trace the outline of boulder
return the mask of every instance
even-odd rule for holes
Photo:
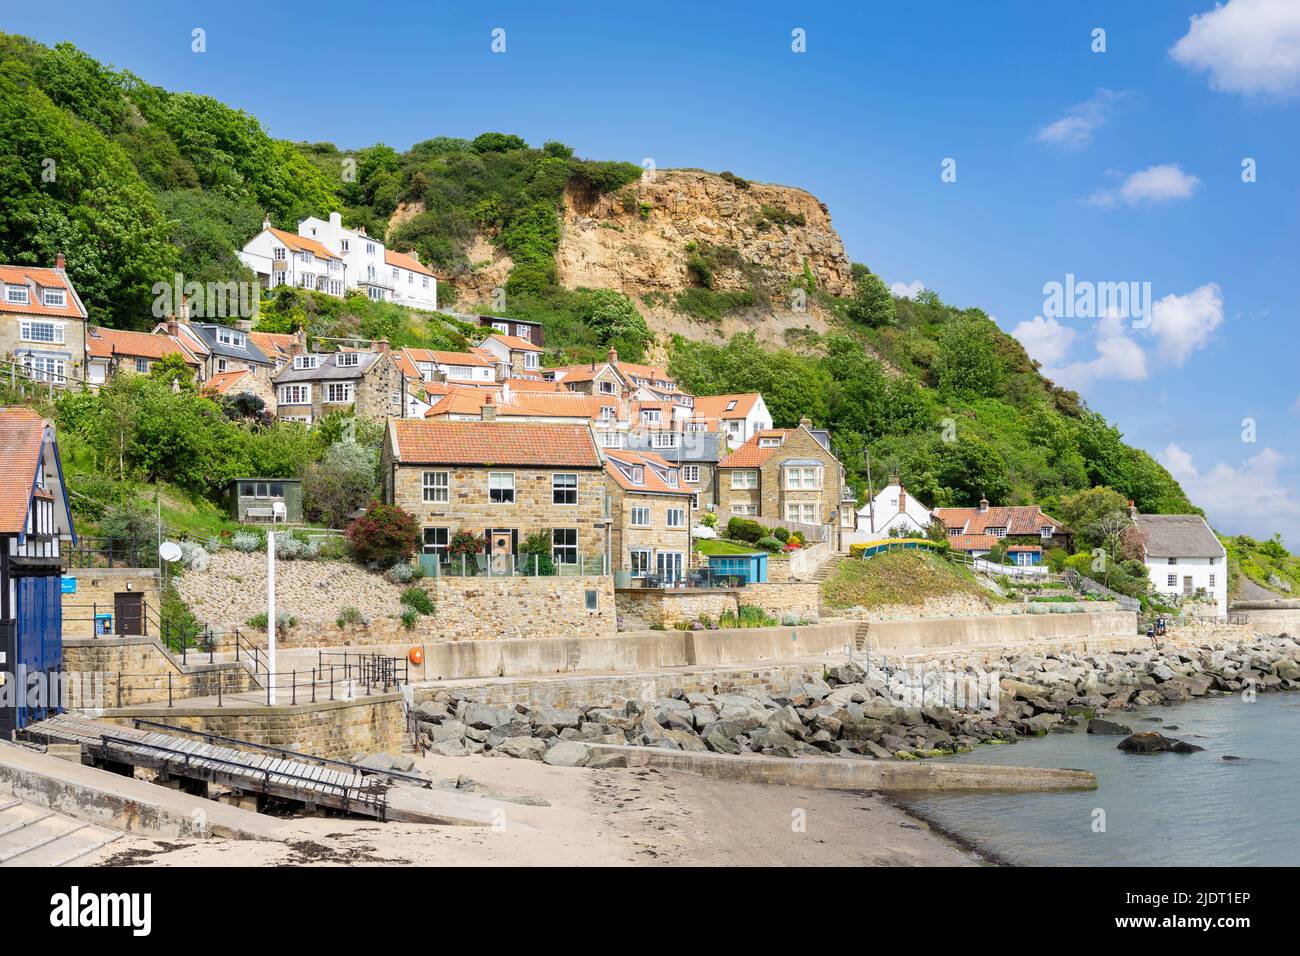
[[[542,760],[547,748],[546,742],[530,736],[526,737],[521,737],[506,738],[496,750],[508,756],[524,759]]]
[[[1203,748],[1172,738],[1168,738],[1155,731],[1149,731],[1131,735],[1116,746],[1127,753],[1150,754],[1170,752],[1181,753],[1191,753],[1203,750]]]
[[[512,709],[495,707],[489,705],[473,702],[466,702],[462,712],[457,716],[468,726],[483,729],[489,729],[508,724],[519,715]]]
[[[590,747],[580,742],[568,741],[560,741],[550,747],[542,758],[544,762],[552,766],[571,767],[582,767],[588,764],[592,756],[593,752]]]
[[[563,708],[541,707],[536,709],[529,715],[532,724],[537,727],[548,726],[555,728],[557,732],[562,729],[572,727],[577,728],[582,720],[582,712],[575,708]]]
[[[1098,718],[1094,718],[1088,722],[1087,733],[1095,735],[1132,735],[1131,727],[1115,722]]]

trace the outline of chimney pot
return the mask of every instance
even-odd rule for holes
[[[262,224],[263,231],[271,229],[271,223],[269,219],[269,215],[264,214],[264,218]]]
[[[618,356],[616,349],[612,346],[608,349],[607,356],[607,362],[610,364],[617,364]]]
[[[180,323],[175,316],[171,316],[166,323],[167,335],[174,337],[178,337],[180,333],[179,328]]]
[[[799,423],[801,427],[810,428],[813,424],[811,419],[805,416],[801,418]]]
[[[979,502],[979,506],[978,508],[979,512],[987,512],[989,508],[989,502],[986,498],[982,496]]]
[[[65,270],[66,264],[64,253],[60,251],[56,255],[55,264],[55,268],[60,271]]]

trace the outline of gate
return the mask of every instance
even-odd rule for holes
[[[58,574],[42,576],[16,576],[11,579],[14,600],[13,619],[6,623],[8,647],[4,666],[7,681],[13,681],[15,686],[6,693],[0,722],[10,730],[19,729],[34,721],[41,720],[61,710],[59,696],[61,685],[62,655],[61,633],[62,629],[61,578]]]

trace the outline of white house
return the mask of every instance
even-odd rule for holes
[[[349,280],[345,260],[317,240],[274,228],[268,220],[264,220],[261,231],[246,243],[238,255],[240,260],[255,273],[267,288],[275,288],[285,284],[342,297]]]
[[[443,381],[455,384],[486,386],[495,386],[496,380],[495,365],[478,352],[454,352],[416,348],[403,348],[394,358],[408,379],[425,382]]]
[[[1227,615],[1227,581],[1226,550],[1200,515],[1143,515],[1130,508],[1130,514],[1139,530],[1146,535],[1144,562],[1148,570],[1153,590],[1167,597],[1184,599],[1199,595],[1212,600],[1217,616]]]
[[[870,542],[898,535],[900,531],[909,536],[924,537],[931,520],[931,511],[907,492],[899,477],[896,473],[886,486],[857,511],[857,530],[845,539],[855,543]]]
[[[760,431],[767,431],[773,429],[773,421],[762,395],[758,392],[709,396],[695,396],[693,416],[696,420],[717,421],[719,431],[726,435],[729,447],[733,449],[744,443]]]
[[[364,228],[354,230],[343,227],[340,213],[331,211],[328,220],[310,216],[298,224],[298,235],[322,244],[346,262],[346,288],[361,288],[373,300],[393,302],[413,308],[437,310],[437,279],[429,269],[420,262],[415,252],[402,253],[387,249],[380,239],[367,235]]]
[[[495,333],[486,338],[478,347],[478,352],[496,367],[498,379],[540,377],[542,348],[529,341],[510,335]]]

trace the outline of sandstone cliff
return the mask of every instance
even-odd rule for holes
[[[557,277],[563,286],[611,288],[631,296],[658,334],[681,333],[695,339],[719,339],[747,329],[770,341],[783,342],[787,329],[825,330],[825,315],[813,299],[800,299],[791,288],[810,272],[818,288],[835,296],[852,294],[851,264],[824,204],[807,191],[691,170],[662,170],[614,193],[592,196],[570,189],[562,211],[562,236],[556,256]],[[712,290],[719,293],[753,291],[752,302],[724,313],[720,320],[702,320],[675,306],[676,293],[702,284],[687,263],[702,252],[713,254]],[[504,285],[513,263],[481,236],[466,250],[472,272],[454,279],[462,306],[490,302],[493,289]],[[404,207],[394,214],[392,226],[416,214],[419,208]]]

